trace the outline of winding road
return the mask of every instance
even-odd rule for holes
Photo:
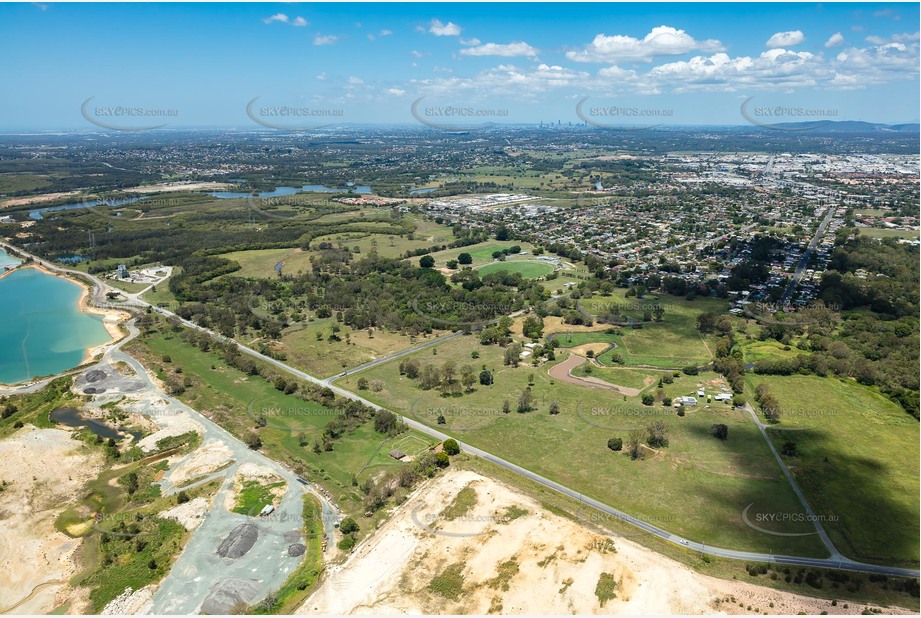
[[[919,577],[919,570],[891,566],[863,563],[843,557],[835,548],[820,526],[816,526],[826,546],[831,548],[829,558],[816,558],[768,554],[727,549],[689,540],[598,501],[504,459],[458,440],[461,447],[465,452],[488,461],[578,501],[587,506],[622,520],[661,539],[692,551],[713,556],[743,561],[847,570],[851,571],[907,577]],[[259,359],[303,380],[328,388],[340,396],[357,401],[377,410],[387,409],[333,384],[341,375],[325,379],[318,378],[263,354],[236,341],[184,319],[165,309],[154,306],[139,299],[139,304],[167,317],[177,320],[185,326],[208,334],[215,339],[235,345],[242,352]],[[440,440],[456,438],[432,428],[416,420],[404,416],[397,411],[389,410],[399,416],[407,426]],[[107,287],[105,283],[90,275],[79,273],[83,277],[91,279],[103,290]],[[373,361],[374,365],[394,359],[396,354]],[[49,268],[60,271],[68,271],[43,262]],[[801,493],[797,489],[797,495],[806,503]],[[104,293],[97,292],[96,297],[104,297]],[[434,340],[421,345],[434,345]],[[789,472],[783,468],[790,480]]]

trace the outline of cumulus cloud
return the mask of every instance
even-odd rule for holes
[[[394,87],[389,89],[388,88],[387,93],[395,96],[400,96],[404,95],[406,91],[402,89]]]
[[[798,45],[805,40],[804,34],[799,30],[778,32],[770,37],[766,43],[767,47],[772,49],[779,48],[786,48]]]
[[[460,39],[460,44],[466,46],[474,46],[482,44],[479,38],[474,37],[470,39]]]
[[[305,18],[298,16],[291,20],[289,16],[283,13],[278,13],[261,20],[266,24],[270,24],[275,22],[288,24],[295,27],[305,27],[310,23]]]
[[[278,13],[262,20],[264,23],[269,24],[275,22],[288,23],[289,19],[287,15],[283,13]]]
[[[538,50],[524,42],[514,42],[507,44],[488,43],[472,47],[465,48],[460,51],[460,55],[475,56],[527,57],[532,58],[537,56]]]
[[[444,24],[439,19],[433,19],[430,24],[428,31],[437,36],[458,36],[461,32],[461,27],[451,22]]]
[[[348,83],[352,85],[359,85],[364,84],[364,80],[358,77],[354,76],[350,76],[348,79]]]
[[[841,32],[836,32],[835,34],[831,35],[825,43],[825,47],[829,48],[837,46],[844,42],[844,38]]]
[[[664,64],[653,68],[646,77],[662,85],[669,85],[676,92],[701,91],[718,91],[731,92],[743,87],[747,89],[767,89],[774,90],[814,86],[827,70],[823,65],[821,58],[808,52],[797,52],[781,49],[772,49],[756,57],[743,56],[734,58],[725,53],[718,53],[708,57],[698,56],[689,60]]]
[[[642,40],[630,36],[597,34],[591,43],[581,50],[567,52],[566,57],[571,60],[581,62],[596,62],[605,63],[626,60],[649,60],[658,56],[678,55],[693,51],[715,52],[724,50],[723,45],[717,40],[698,41],[683,30],[664,25],[653,28]]]
[[[317,46],[332,45],[338,41],[338,37],[334,35],[325,35],[317,34],[313,40],[313,45]]]

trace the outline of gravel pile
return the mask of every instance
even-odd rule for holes
[[[254,545],[258,537],[258,530],[254,524],[244,523],[236,528],[222,541],[217,550],[218,555],[229,558],[234,559],[238,558],[246,554]]]

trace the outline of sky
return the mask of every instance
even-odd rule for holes
[[[226,4],[79,4],[23,3],[0,5],[0,130],[98,129],[94,125],[117,127],[220,127],[250,129],[260,125],[304,129],[328,124],[395,123],[457,124],[485,122],[638,125],[735,125],[822,120],[859,120],[890,123],[919,121],[919,3],[667,4],[446,3],[376,4],[294,3]]]

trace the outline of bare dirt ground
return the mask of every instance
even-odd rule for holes
[[[201,523],[201,519],[210,508],[210,501],[204,497],[197,497],[187,502],[176,506],[160,513],[159,516],[165,519],[170,519],[182,525],[188,530],[193,530]]]
[[[78,494],[86,482],[97,476],[102,464],[102,458],[71,437],[69,431],[36,428],[28,426],[0,442],[0,480],[8,484],[0,495],[0,524],[2,531],[0,540],[0,613],[44,614],[67,602],[81,598],[81,592],[69,589],[66,582],[78,571],[73,554],[81,542],[55,530],[54,523],[56,518]]]
[[[330,568],[319,588],[296,613],[303,614],[527,613],[532,614],[733,614],[860,613],[864,606],[855,603],[832,605],[830,601],[781,592],[740,582],[720,580],[699,574],[687,567],[624,538],[602,536],[541,508],[535,501],[502,484],[469,471],[449,470],[414,493],[379,530],[361,544],[343,564]],[[465,487],[476,493],[475,505],[452,520],[444,510]],[[616,597],[601,603],[595,591],[603,573],[614,579]],[[517,507],[516,518],[508,511]],[[894,613],[911,613],[897,608]],[[455,576],[438,578],[447,572]]]
[[[217,440],[211,440],[206,442],[197,450],[189,456],[170,472],[170,483],[175,486],[180,486],[189,481],[213,473],[232,462],[232,453],[229,448],[224,442]]]
[[[189,191],[219,191],[228,189],[233,187],[234,185],[227,183],[205,181],[200,182],[183,182],[146,185],[124,189],[125,192],[132,193],[153,193]]]
[[[78,191],[71,191],[67,192],[62,192],[45,194],[41,195],[18,198],[14,198],[5,200],[0,204],[0,208],[14,206],[42,203],[52,201],[61,198],[75,196],[81,193]]]
[[[588,359],[573,352],[566,360],[550,368],[548,373],[552,378],[568,383],[596,388],[601,388],[615,391],[628,396],[637,396],[641,391],[641,389],[633,388],[614,384],[591,376],[587,377],[573,376],[570,371],[582,365]],[[599,345],[597,344],[585,344],[588,345]]]

